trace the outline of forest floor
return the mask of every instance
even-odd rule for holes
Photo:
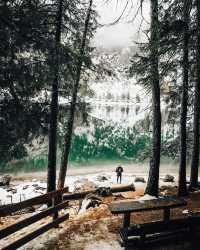
[[[65,249],[70,250],[118,250],[125,249],[120,245],[119,240],[118,230],[122,222],[122,216],[113,216],[106,205],[115,200],[122,200],[133,199],[139,196],[144,196],[144,187],[136,188],[136,192],[128,192],[121,195],[119,194],[104,198],[103,204],[98,207],[89,209],[82,213],[78,213],[79,207],[79,202],[70,202],[70,207],[61,213],[69,212],[70,216],[69,220],[61,224],[58,229],[53,229],[27,244],[20,249],[29,249],[33,250],[45,249],[52,250],[57,249],[61,250]],[[197,191],[189,195],[187,207],[173,209],[172,218],[176,218],[185,216],[190,212],[200,212],[200,192]],[[162,211],[150,211],[152,212],[135,213],[131,218],[132,222],[136,223],[140,223],[162,219],[163,214]],[[0,222],[0,228],[3,228],[20,220],[31,215],[32,214],[24,214],[22,215],[18,215],[2,218]],[[0,248],[8,244],[17,238],[21,237],[27,233],[27,227],[26,229],[14,234],[11,236],[0,241]],[[160,189],[161,193],[165,192],[168,195],[175,195],[177,191],[177,188],[173,186],[165,186]],[[40,225],[45,224],[52,219],[49,217],[33,225],[28,227],[29,232],[30,232]],[[168,249],[184,249],[180,247],[181,248],[165,248]],[[187,250],[191,248],[183,248]]]

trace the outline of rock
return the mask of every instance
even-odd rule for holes
[[[97,181],[101,182],[106,181],[109,179],[105,176],[97,176]]]
[[[22,189],[25,190],[29,187],[29,185],[25,185],[25,187],[24,185]]]
[[[9,175],[4,175],[0,177],[0,186],[8,186],[10,183],[12,177]]]
[[[134,183],[135,182],[139,182],[146,183],[145,179],[142,177],[135,177]]]
[[[74,183],[75,185],[74,193],[75,192],[82,192],[95,189],[97,188],[97,185],[93,182],[89,181],[89,180],[85,178],[80,180],[79,180]]]
[[[33,184],[31,185],[36,188],[40,185],[37,184]]]
[[[174,176],[170,175],[169,176],[168,174],[164,177],[163,182],[174,182]]]
[[[5,190],[8,192],[10,192],[14,194],[17,193],[17,189],[11,187]]]
[[[35,189],[35,190],[39,190],[44,191],[47,189],[45,188],[40,186],[36,186]]]

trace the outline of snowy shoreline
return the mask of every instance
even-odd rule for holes
[[[46,193],[46,187],[47,185],[45,180],[34,178],[31,181],[30,176],[27,180],[24,175],[24,179],[19,180],[15,179],[11,182],[9,186],[0,187],[0,205],[10,204],[11,203],[15,203],[35,197],[40,195]],[[117,184],[116,179],[116,172],[99,172],[97,173],[81,175],[67,175],[66,180],[65,186],[69,186],[69,191],[72,192],[79,191],[80,187],[85,185],[91,189],[99,187],[109,187],[113,186]],[[134,184],[136,191],[139,189],[145,189],[146,184],[147,180],[147,176],[143,175],[136,175],[132,173],[124,173],[122,177],[122,184],[125,185]],[[164,182],[163,179],[164,176],[160,176],[160,187],[168,185],[172,186],[176,186],[177,182],[176,177],[174,182]],[[144,179],[144,182],[135,180],[137,177]]]
[[[113,217],[110,213],[107,204],[112,201],[119,199],[125,200],[130,199],[134,199],[140,202],[144,202],[144,200],[156,199],[156,197],[144,195],[144,189],[145,189],[148,176],[124,172],[122,179],[122,185],[134,184],[136,191],[132,191],[113,195],[113,197],[107,197],[109,200],[97,207],[86,209],[82,202],[81,210],[79,210],[77,203],[67,209],[70,214],[70,219],[62,224],[60,228],[58,229],[51,230],[51,234],[47,233],[32,241],[23,247],[21,249],[30,249],[34,250],[45,249],[57,249],[57,246],[71,250],[75,249],[92,250],[98,250],[102,249],[109,250],[125,250],[119,243],[119,237],[114,228],[117,228],[121,225],[122,221],[120,216]],[[76,175],[67,175],[65,185],[69,187],[69,191],[74,192],[72,191],[79,192],[84,190],[81,188],[92,189],[98,187],[110,187],[116,185],[116,174],[114,171],[108,172],[103,171],[96,173],[88,173]],[[14,179],[8,188],[16,190],[12,195],[13,202],[19,202],[19,196],[23,197],[25,195],[26,199],[34,197],[46,192],[46,182],[44,178],[39,180],[35,178],[31,180],[29,175],[28,179],[24,176],[20,176],[21,179]],[[7,192],[6,188],[0,187],[0,200],[3,199],[4,203],[9,204],[10,200],[11,191]],[[177,186],[177,178],[172,182],[164,182],[163,179],[165,175],[160,175],[160,187],[172,187]],[[13,238],[8,238],[2,241],[0,247],[8,244],[14,240],[15,238],[21,235],[17,233]],[[36,212],[46,209],[46,205],[41,205]],[[31,226],[33,231],[38,224]],[[42,223],[46,223],[49,219],[45,219]],[[188,209],[183,211],[188,213]],[[26,214],[19,216],[26,216]]]

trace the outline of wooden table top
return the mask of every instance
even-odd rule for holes
[[[109,205],[109,208],[113,215],[114,214],[120,214],[130,212],[136,212],[154,210],[158,210],[168,208],[175,208],[185,206],[187,205],[187,201],[185,199],[176,197],[164,197],[162,198],[154,199],[150,200],[138,201],[128,201],[118,202],[114,202]]]

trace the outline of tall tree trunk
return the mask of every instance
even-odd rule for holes
[[[189,62],[188,55],[189,33],[189,0],[184,0],[183,12],[184,24],[183,45],[183,84],[182,89],[181,108],[180,129],[180,152],[179,173],[179,181],[178,194],[179,196],[183,196],[187,195],[186,174],[186,168],[187,160],[186,162],[187,154],[187,116],[188,94],[188,72]]]
[[[56,28],[55,41],[54,62],[53,68],[54,72],[54,78],[52,86],[51,108],[50,128],[49,133],[49,142],[48,163],[48,167],[47,186],[47,192],[54,191],[56,188],[56,171],[57,139],[57,128],[58,106],[58,100],[59,78],[59,60],[60,48],[61,34],[62,14],[63,4],[63,0],[59,0],[57,4],[58,6],[56,18]]]
[[[192,155],[191,168],[190,185],[190,189],[195,188],[198,186],[198,177],[199,157],[199,136],[200,136],[199,132],[199,128],[200,124],[199,125],[200,113],[200,1],[196,0],[197,16],[197,46],[196,51],[197,71],[197,78],[195,83],[195,87],[194,106],[194,112],[193,131],[193,148]]]
[[[153,120],[152,155],[150,163],[150,168],[148,181],[145,193],[154,196],[158,196],[159,182],[159,174],[160,158],[161,136],[161,122],[160,99],[160,90],[159,81],[158,58],[158,53],[159,39],[158,32],[159,34],[158,11],[158,0],[151,0],[151,54],[150,58],[151,62],[151,75],[152,97]]]
[[[64,140],[64,146],[62,156],[60,169],[58,183],[57,188],[60,189],[64,187],[65,180],[69,155],[70,151],[71,142],[73,130],[74,119],[76,107],[78,88],[79,90],[79,85],[81,74],[83,59],[83,57],[85,52],[85,48],[87,35],[92,7],[93,0],[90,0],[85,22],[85,25],[80,50],[79,57],[77,65],[77,69],[75,82],[73,90],[71,103],[69,113],[68,120],[65,137]]]

